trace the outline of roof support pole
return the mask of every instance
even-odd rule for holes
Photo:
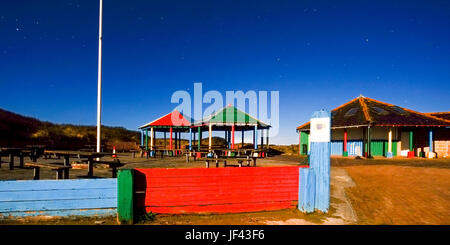
[[[433,130],[431,127],[429,130],[429,152],[433,152],[434,151],[433,146]]]
[[[150,150],[153,150],[154,142],[154,130],[152,126],[151,128],[151,137],[150,146]]]
[[[413,158],[415,154],[414,155],[413,139],[413,131],[412,128],[409,132],[409,147],[408,158]]]
[[[144,144],[144,132],[145,131],[141,130],[141,135],[139,136],[141,136],[140,140],[141,138],[140,142],[140,146],[143,146]]]
[[[242,130],[241,146],[241,148],[244,148],[244,142],[245,134],[244,136],[245,133],[244,132],[246,131]]]
[[[264,131],[265,130],[261,129],[261,149],[265,148],[264,147]]]
[[[269,146],[270,148],[269,143],[269,128],[267,128],[266,131],[266,142],[267,150],[269,150]]]
[[[193,150],[192,149],[192,128],[189,128],[189,151]]]
[[[301,140],[301,137],[302,133],[303,132],[299,131],[299,143],[298,154],[301,155],[301,150],[302,146],[301,142],[302,144]]]
[[[210,152],[212,149],[212,124],[209,124],[209,146],[208,148]]]
[[[368,126],[367,131],[367,149],[366,156],[367,158],[371,158],[371,130],[370,126]]]
[[[235,125],[233,124],[231,128],[232,132],[232,144],[231,148],[234,149],[235,149]]]
[[[175,132],[175,150],[179,149],[178,148],[178,139],[179,141],[178,136],[178,132],[175,131],[174,134]]]
[[[145,150],[148,151],[148,128],[146,128],[145,131]]]
[[[388,158],[392,158],[393,157],[392,148],[392,128],[389,128],[388,137],[388,147],[387,151],[388,149],[387,156]]]
[[[201,132],[201,128],[199,125],[198,130],[198,139],[197,148],[199,152],[201,149],[201,141],[202,137]]]
[[[257,150],[258,148],[258,132],[257,125],[255,125],[254,128],[254,149]]]
[[[169,149],[172,150],[172,141],[173,133],[173,129],[174,128],[170,127],[169,138]]]
[[[347,143],[348,138],[348,134],[347,129],[344,129],[343,147],[343,156],[346,157],[348,156]]]
[[[164,149],[166,149],[166,133],[164,130]]]
[[[225,142],[228,149],[228,131],[226,130],[225,129],[224,134]]]

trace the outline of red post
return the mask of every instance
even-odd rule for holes
[[[347,136],[347,131],[345,128],[344,133],[344,138],[343,147],[344,155],[346,154],[347,150],[347,140],[348,134]]]
[[[232,147],[230,148],[234,149],[235,148],[234,144],[235,146],[235,127],[233,123],[232,128]]]
[[[171,126],[170,131],[170,136],[169,145],[169,149],[172,150],[172,138],[173,130]]]

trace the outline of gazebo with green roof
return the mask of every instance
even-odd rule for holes
[[[242,145],[244,145],[244,137],[245,131],[253,131],[253,141],[254,149],[258,150],[258,130],[261,130],[261,146],[264,146],[264,129],[266,132],[266,144],[269,145],[269,131],[270,125],[259,120],[242,111],[231,105],[230,105],[220,110],[201,120],[197,121],[192,124],[193,132],[197,131],[198,137],[197,149],[200,151],[201,145],[201,137],[202,131],[209,131],[209,140],[208,149],[212,151],[212,131],[225,131],[225,139],[228,143],[228,147],[231,149],[235,149],[235,131],[242,131]]]

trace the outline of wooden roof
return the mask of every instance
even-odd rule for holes
[[[446,126],[450,126],[450,120],[445,119],[443,116],[439,117],[430,113],[422,113],[398,106],[362,96],[360,96],[332,110],[332,128],[341,128],[363,126]],[[297,127],[297,130],[302,131],[309,130],[309,122]]]
[[[428,113],[424,113],[424,114],[429,115],[443,119],[448,120],[450,120],[450,112],[432,112]]]

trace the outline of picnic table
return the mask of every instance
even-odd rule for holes
[[[56,171],[56,178],[57,180],[62,179],[69,179],[69,177],[68,170],[72,167],[68,166],[64,166],[56,164],[40,163],[36,163],[32,162],[34,163],[26,163],[25,166],[30,167],[34,169],[34,173],[33,180],[39,180],[40,178],[40,168],[48,168],[52,170]]]
[[[207,168],[209,168],[210,164],[210,162],[214,162],[216,163],[216,167],[219,167],[219,163],[222,161],[224,165],[224,167],[231,166],[235,166],[227,164],[227,161],[232,160],[234,160],[238,162],[238,166],[242,168],[244,160],[247,164],[247,166],[250,166],[251,162],[253,162],[253,167],[256,167],[256,162],[259,157],[250,156],[232,157],[228,157],[224,156],[220,157],[215,156],[217,157],[210,157],[202,158],[198,159],[201,160],[205,161],[206,167]]]
[[[88,167],[88,177],[93,177],[93,169],[94,159],[96,158],[100,158],[106,156],[112,155],[112,153],[96,152],[78,151],[74,151],[52,150],[47,150],[46,149],[45,154],[51,154],[57,156],[62,156],[64,159],[64,166],[70,166],[70,161],[69,163],[70,158],[76,158],[80,159],[85,158],[87,159]],[[64,170],[68,172],[68,169]]]
[[[182,149],[167,149],[155,148],[153,149],[148,149],[147,151],[143,150],[141,156],[142,158],[142,154],[145,152],[147,153],[146,156],[146,158],[153,157],[157,157],[158,153],[162,159],[165,156],[163,155],[171,156],[175,156],[184,154]],[[153,152],[153,154],[150,153]],[[153,156],[150,156],[151,155]]]
[[[4,156],[9,156],[9,166],[10,170],[14,170],[14,157],[17,156],[19,157],[19,162],[21,169],[23,166],[24,162],[24,158],[27,154],[31,157],[29,158],[34,160],[31,150],[27,148],[8,147],[4,147],[0,148],[0,168],[2,164],[2,160],[1,157]]]

